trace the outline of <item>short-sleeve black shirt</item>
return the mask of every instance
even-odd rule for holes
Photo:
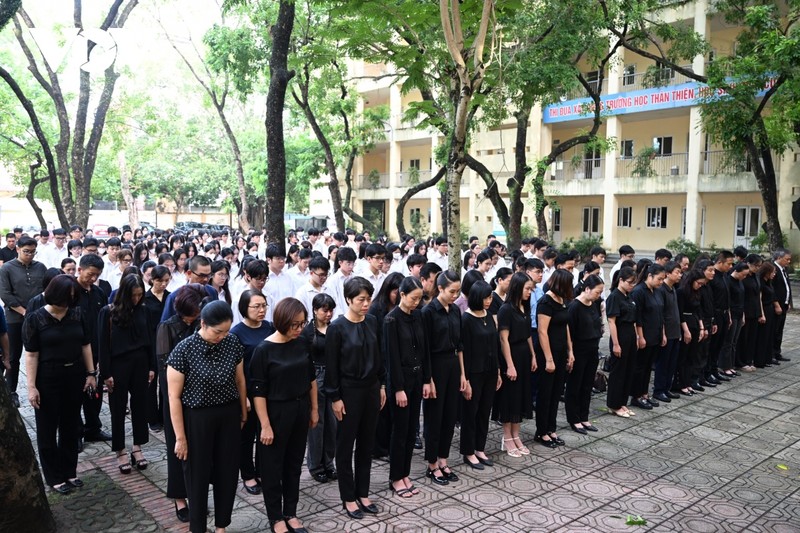
[[[648,346],[660,345],[663,335],[664,317],[663,319],[664,303],[663,292],[656,290],[652,290],[644,283],[639,283],[631,293],[631,299],[636,303],[636,324],[642,328],[642,332]]]
[[[569,316],[566,305],[556,302],[550,295],[546,294],[537,302],[537,315],[550,316],[550,321],[547,330],[550,348],[552,354],[566,354],[568,351],[567,332],[568,328]],[[542,326],[541,319],[537,317],[538,331],[542,332]]]
[[[487,313],[486,317],[477,317],[469,313],[463,313],[462,318],[462,325],[461,336],[464,348],[463,357],[465,373],[468,379],[471,374],[487,372],[497,372],[499,357],[499,338],[498,331],[491,313]],[[528,333],[530,336],[530,329],[528,320]]]
[[[308,393],[311,388],[311,382],[316,379],[315,369],[308,348],[308,344],[304,339],[298,338],[285,343],[276,343],[266,339],[257,345],[253,353],[250,368],[252,391],[253,396],[266,398],[273,401],[284,401],[296,399],[303,395]]]
[[[226,404],[240,399],[235,379],[237,366],[243,359],[243,347],[236,336],[229,334],[216,344],[209,343],[201,337],[198,332],[178,343],[168,359],[166,364],[185,375],[184,389],[181,398],[183,405],[190,408],[199,408]]]
[[[56,319],[43,307],[26,315],[22,329],[22,338],[25,349],[30,352],[39,352],[39,362],[58,363],[67,363],[82,362],[82,347],[91,343],[88,331],[88,327],[78,308],[70,308],[61,320]]]
[[[618,323],[634,324],[636,320],[636,305],[631,299],[629,294],[624,294],[616,288],[609,296],[606,301],[606,316],[609,318],[615,317]]]
[[[462,348],[460,336],[461,328],[461,313],[457,306],[451,304],[446,311],[440,301],[436,298],[423,308],[422,313],[423,324],[428,342],[431,360],[455,357]]]

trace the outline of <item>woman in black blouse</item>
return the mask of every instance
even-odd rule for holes
[[[497,327],[488,310],[493,300],[493,293],[489,284],[483,281],[478,281],[471,286],[468,297],[468,309],[462,316],[461,336],[463,347],[462,373],[466,380],[466,385],[462,399],[462,416],[460,450],[466,464],[474,469],[483,470],[485,466],[494,466],[492,462],[485,453],[489,419],[496,391],[502,384],[498,366],[499,347]]]
[[[427,398],[430,392],[430,364],[428,358],[427,346],[420,311],[416,310],[423,296],[422,284],[418,279],[409,276],[403,280],[399,289],[400,295],[399,304],[386,317],[383,328],[387,347],[389,398],[389,405],[392,412],[392,421],[389,453],[390,461],[390,489],[401,497],[407,498],[419,493],[409,478],[416,433],[416,422],[419,418],[422,397]]]
[[[452,269],[439,274],[437,281],[439,292],[438,296],[422,309],[422,320],[430,354],[431,372],[431,392],[423,407],[425,418],[425,457],[428,467],[426,474],[435,484],[443,485],[458,481],[458,476],[447,466],[456,420],[460,393],[465,389],[465,380],[461,372],[462,344],[460,336],[461,332],[461,313],[454,304],[459,295],[460,283],[458,275]]]
[[[307,467],[313,479],[320,483],[337,480],[337,475],[334,462],[336,445],[337,421],[333,413],[331,401],[325,392],[324,387],[326,364],[325,348],[327,330],[330,324],[336,304],[335,300],[328,294],[315,295],[312,301],[312,316],[308,325],[304,328],[302,336],[309,347],[315,369],[317,388],[317,399],[319,415],[319,423],[309,431],[307,446]]]
[[[112,424],[112,449],[116,454],[118,467],[121,473],[130,474],[132,465],[142,471],[149,465],[140,447],[149,441],[147,419],[147,393],[149,382],[154,379],[156,367],[153,336],[155,330],[151,326],[148,312],[143,303],[145,288],[139,275],[131,274],[122,279],[112,304],[101,309],[98,319],[98,343],[100,368],[108,390]],[[133,444],[130,459],[128,459],[125,442],[125,420],[129,394]]]
[[[536,352],[538,380],[538,388],[536,406],[536,419],[537,433],[535,440],[546,447],[553,448],[560,445],[564,445],[564,441],[556,434],[556,420],[560,396],[563,391],[567,372],[572,371],[574,357],[568,324],[569,316],[567,309],[567,302],[572,299],[574,277],[568,270],[557,269],[548,280],[549,289],[537,304],[537,329],[539,341]]]
[[[738,341],[744,319],[744,288],[742,280],[750,275],[750,270],[746,262],[740,262],[733,267],[729,273],[727,281],[730,297],[730,313],[731,323],[726,332],[719,358],[719,366],[721,375],[731,378],[741,375],[734,370],[734,366],[742,366],[737,364],[738,358],[737,349]]]
[[[617,416],[628,418],[635,413],[627,408],[627,402],[631,387],[631,380],[633,368],[633,362],[637,349],[637,345],[635,325],[636,317],[636,308],[630,298],[630,293],[634,288],[636,280],[635,271],[630,267],[623,267],[618,270],[612,283],[612,290],[606,301],[606,312],[609,328],[609,336],[610,354],[608,364],[610,368],[607,387],[607,407]]]
[[[162,265],[151,267],[150,274],[151,287],[146,293],[144,299],[144,306],[148,312],[152,334],[153,348],[155,348],[157,330],[166,300],[170,293],[165,289],[170,282],[171,276],[169,269]],[[151,430],[156,431],[163,429],[163,406],[161,402],[161,397],[158,392],[159,379],[153,379],[150,383],[147,396],[148,414],[148,421]]]
[[[175,454],[176,437],[170,413],[167,377],[167,359],[172,351],[181,341],[190,336],[198,329],[202,302],[208,295],[201,284],[191,284],[177,292],[174,302],[176,314],[158,325],[156,337],[156,355],[158,362],[158,376],[160,392],[162,400],[164,432],[167,463],[167,484],[166,497],[173,500],[177,518],[182,522],[189,522],[189,512],[186,500],[187,494],[182,464]]]
[[[737,359],[743,372],[751,372],[755,371],[754,360],[757,349],[757,337],[758,325],[765,320],[761,307],[759,269],[763,261],[758,254],[750,254],[745,259],[750,271],[750,275],[743,279],[742,283],[744,288],[744,317],[737,350]]]
[[[363,512],[377,514],[380,510],[369,500],[369,489],[371,465],[371,455],[374,445],[378,415],[386,400],[385,385],[385,370],[378,342],[378,323],[368,312],[374,288],[364,277],[356,276],[344,283],[344,296],[349,308],[329,326],[326,338],[326,365],[325,390],[332,402],[332,409],[339,423],[337,435],[336,463],[340,496],[343,502],[343,508],[349,517],[357,519],[363,518]]]
[[[759,323],[757,331],[757,348],[754,359],[754,367],[761,368],[772,366],[773,343],[774,343],[776,315],[780,315],[782,310],[777,300],[773,286],[773,281],[777,272],[775,266],[770,262],[764,262],[757,273],[760,283],[760,297],[762,313],[765,321]]]
[[[238,476],[240,431],[248,416],[245,380],[243,368],[243,347],[236,337],[229,334],[233,316],[230,308],[224,301],[213,301],[206,305],[201,312],[201,326],[199,332],[181,341],[169,356],[167,373],[171,417],[176,436],[175,455],[182,461],[189,499],[192,504],[189,512],[191,533],[206,532],[208,484],[213,483],[216,532],[222,533],[230,523]]]
[[[703,319],[701,290],[707,282],[706,276],[702,270],[692,269],[682,278],[677,297],[683,336],[683,342],[680,347],[678,359],[678,366],[680,393],[685,396],[692,396],[696,393],[693,387],[699,370],[699,341],[705,337],[707,329]]]
[[[597,430],[589,421],[589,409],[593,384],[598,364],[598,346],[603,333],[600,300],[605,285],[599,276],[593,274],[581,279],[579,286],[583,289],[568,307],[570,338],[573,344],[574,360],[573,367],[567,378],[565,397],[565,409],[568,422],[573,430],[581,434]]]
[[[505,303],[510,282],[513,273],[510,268],[504,267],[500,267],[491,281],[491,288],[493,289],[492,298],[492,303],[488,311],[494,317],[496,323],[496,316],[499,311],[501,306]]]
[[[22,340],[25,347],[28,399],[35,412],[37,443],[39,458],[46,484],[58,493],[67,494],[74,488],[83,486],[83,482],[77,477],[78,445],[81,429],[80,411],[84,392],[92,394],[96,386],[96,372],[91,351],[90,327],[82,320],[80,308],[76,307],[79,297],[79,287],[74,278],[68,275],[59,275],[52,280],[45,291],[45,306],[27,314],[22,327]]]
[[[318,421],[317,386],[314,368],[308,345],[300,336],[307,322],[307,312],[303,303],[294,298],[285,298],[276,305],[273,314],[273,324],[276,330],[254,349],[250,371],[256,413],[260,423],[261,474],[263,495],[271,530],[276,533],[305,530],[296,515],[299,498],[299,485],[305,445],[309,428],[316,426]]]
[[[666,345],[666,336],[664,326],[663,310],[665,305],[663,292],[659,290],[666,276],[663,266],[654,264],[647,260],[646,264],[640,261],[637,271],[637,285],[631,293],[631,299],[636,305],[637,318],[636,325],[638,350],[636,355],[632,380],[631,397],[631,404],[646,410],[659,406],[658,402],[651,398],[648,394],[653,362],[661,347]]]

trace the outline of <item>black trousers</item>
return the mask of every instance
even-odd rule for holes
[[[336,463],[341,501],[354,501],[358,498],[368,498],[369,492],[371,465],[371,455],[373,450],[380,404],[380,386],[376,379],[373,383],[365,384],[359,387],[343,386],[341,394],[346,413],[338,426],[337,437]]]
[[[187,493],[183,470],[182,462],[175,456],[174,449],[175,451],[176,438],[171,419],[166,374],[166,366],[160,361],[158,378],[160,391],[162,398],[165,443],[166,447],[167,471],[167,486],[166,497],[173,499],[183,499],[187,498]]]
[[[479,373],[470,373],[469,382],[472,389],[472,400],[467,400],[461,395],[462,415],[460,445],[460,454],[465,455],[472,455],[477,451],[485,451],[489,425],[489,419],[494,401],[498,375],[496,368],[488,371]]]
[[[190,533],[205,533],[207,529],[207,503],[209,483],[213,484],[215,526],[219,528],[227,527],[230,523],[237,484],[239,456],[240,407],[237,401],[221,405],[195,409],[183,408],[184,421],[188,450],[187,460],[183,462],[183,470],[189,499]]]
[[[396,402],[394,391],[387,396],[388,408],[392,410],[391,421],[391,436],[389,448],[390,468],[389,477],[390,481],[397,481],[409,476],[410,472],[417,427],[416,423],[419,419],[422,397],[422,379],[421,372],[403,368],[404,380],[404,388],[407,398],[407,407],[399,407]]]
[[[664,347],[660,347],[655,364],[653,394],[665,394],[671,390],[677,370],[678,358],[681,343],[682,339],[668,339],[667,343]]]
[[[332,410],[332,403],[324,388],[326,366],[315,364],[319,417],[319,421],[316,427],[309,429],[306,456],[308,470],[311,475],[335,469],[335,456],[337,427],[338,423]]]
[[[431,359],[431,372],[436,391],[436,399],[427,398],[424,406],[425,428],[425,460],[430,464],[436,463],[439,458],[448,458],[452,442],[457,414],[457,407],[460,395],[460,366],[457,357]]]
[[[268,517],[270,521],[296,516],[299,497],[300,477],[310,419],[310,400],[307,394],[297,399],[286,401],[267,401],[268,416],[274,435],[273,444],[266,446],[260,443],[262,492]]]
[[[18,382],[20,367],[20,362],[23,349],[22,336],[22,328],[23,322],[7,324],[10,354],[10,369],[5,371],[5,379],[10,393],[16,393]]]
[[[576,351],[572,370],[567,376],[566,380],[565,403],[565,408],[567,420],[570,424],[575,424],[589,420],[589,409],[594,381],[599,361],[597,349],[582,353]]]
[[[243,481],[255,479],[259,474],[261,467],[261,450],[256,444],[259,431],[259,425],[257,416],[255,410],[253,397],[250,396],[251,411],[246,422],[242,427],[240,433],[240,474]]]
[[[85,367],[81,362],[68,367],[40,363],[37,371],[36,386],[40,394],[40,408],[35,410],[37,444],[42,471],[46,482],[49,486],[57,485],[76,477],[76,469],[78,461],[78,442],[80,435],[80,411],[82,391],[85,381]]]
[[[548,434],[556,431],[557,412],[561,395],[564,390],[566,375],[567,353],[552,353],[555,366],[555,371],[551,373],[546,372],[546,361],[542,351],[538,350],[536,356],[537,360],[538,388],[536,408],[536,432],[537,436]]]
[[[783,312],[779,315],[775,315],[775,327],[773,345],[773,357],[776,358],[780,357],[782,353],[781,348],[786,319],[786,315],[788,310],[788,304],[780,303],[781,308]]]
[[[611,369],[609,373],[607,387],[607,407],[613,410],[617,410],[626,405],[630,391],[633,368],[633,359],[637,353],[635,326],[631,324],[617,322],[617,333],[621,351],[620,357],[616,357],[613,353],[613,349],[610,349],[609,364]]]
[[[737,359],[741,364],[736,366],[752,366],[754,363],[754,359],[757,348],[757,342],[758,320],[756,317],[752,318],[746,317],[745,323],[741,330],[739,338],[739,344],[737,350]]]
[[[630,395],[634,398],[638,398],[648,394],[653,363],[661,347],[657,345],[649,345],[642,349],[638,350],[634,357],[634,367]]]
[[[149,442],[149,435],[147,418],[147,402],[149,363],[149,355],[144,349],[114,358],[112,364],[111,375],[114,379],[113,391],[109,393],[109,404],[111,415],[112,443],[112,451],[117,451],[125,449],[125,421],[128,398],[130,394],[130,411],[134,445],[141,445]]]
[[[697,357],[697,361],[694,373],[694,383],[697,383],[702,380],[705,380],[705,369],[709,359],[710,339],[707,337],[698,344]],[[706,333],[710,334],[710,330],[708,328]]]
[[[690,343],[681,342],[679,350],[678,361],[679,382],[680,388],[686,388],[694,385],[697,381],[699,364],[699,356],[700,344],[698,343],[699,333],[699,329],[694,329],[690,327],[690,332],[692,339]]]
[[[711,336],[709,341],[708,356],[704,370],[703,377],[707,377],[718,372],[719,359],[727,332],[729,316],[728,312],[719,312],[715,311],[715,318],[714,323],[717,327],[717,333]]]
[[[374,457],[386,457],[389,453],[392,428],[392,422],[391,418],[392,414],[392,409],[385,408],[379,412],[378,419],[376,426],[376,435],[374,448],[372,453]]]

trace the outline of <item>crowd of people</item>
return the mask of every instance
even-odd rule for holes
[[[789,250],[775,250],[769,261],[740,247],[690,258],[660,248],[652,258],[639,258],[628,244],[619,248],[620,260],[605,273],[606,250],[596,247],[583,259],[575,250],[563,254],[540,239],[523,239],[521,249],[509,252],[499,240],[470,238],[460,273],[448,269],[449,248],[445,238],[393,242],[348,230],[342,234],[315,228],[288,232],[287,243],[267,243],[260,233],[110,231],[107,240],[94,239],[77,226],[29,235],[20,230],[7,234],[0,267],[0,339],[6,384],[18,408],[17,381],[24,351],[29,404],[34,408],[39,455],[45,482],[62,495],[84,486],[75,470],[84,441],[109,440],[122,475],[149,467],[143,452],[151,431],[164,431],[168,472],[166,496],[192,532],[206,532],[207,491],[213,485],[215,527],[221,532],[230,524],[238,478],[247,494],[262,495],[272,532],[306,531],[297,515],[302,463],[317,483],[337,482],[344,512],[353,520],[382,511],[370,498],[372,458],[389,458],[389,490],[399,498],[415,498],[423,489],[412,482],[413,450],[424,448],[425,474],[433,485],[459,483],[455,466],[448,463],[456,425],[460,424],[459,450],[465,468],[481,470],[495,466],[486,448],[491,420],[501,425],[500,451],[515,459],[531,454],[520,425],[535,418],[534,443],[549,448],[567,445],[556,424],[562,399],[569,430],[582,434],[601,431],[590,422],[590,406],[600,361],[607,379],[606,406],[615,416],[625,417],[697,394],[747,373],[788,360],[780,352],[786,313],[792,304]],[[112,432],[104,431],[98,415],[107,392]],[[127,449],[125,424],[129,412],[133,445]],[[599,344],[608,329],[608,356],[602,357]]]

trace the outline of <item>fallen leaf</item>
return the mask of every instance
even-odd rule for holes
[[[784,464],[778,464],[777,467],[778,469],[783,470],[788,470],[789,468]]]

